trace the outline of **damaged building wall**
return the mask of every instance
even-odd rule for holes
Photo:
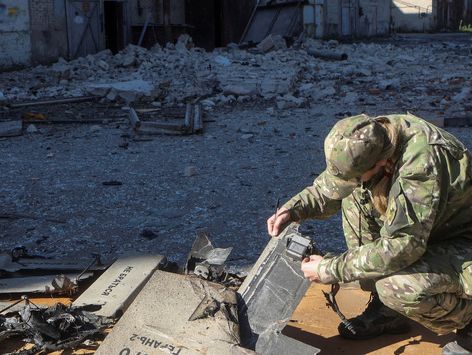
[[[433,30],[435,26],[435,20],[433,0],[417,0],[413,2],[412,1],[398,0],[392,0],[392,27],[395,32],[425,32]]]
[[[0,0],[0,69],[12,67],[16,66],[29,65],[31,60],[31,42],[29,32],[29,13],[28,0]]]
[[[380,36],[389,34],[390,28],[390,0],[338,0],[336,1],[329,1],[325,2],[326,12],[326,26],[321,37],[361,37]]]
[[[45,63],[49,63],[56,60],[60,57],[67,57],[67,25],[65,13],[66,9],[64,0],[30,0],[31,18],[31,42],[32,60],[33,64]]]
[[[389,34],[390,28],[390,0],[360,0],[358,9],[357,10],[357,22],[356,26],[357,28],[356,35],[362,37],[381,36]]]

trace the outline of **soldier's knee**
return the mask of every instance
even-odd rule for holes
[[[375,286],[378,293],[379,297],[383,304],[396,311],[401,313],[405,313],[409,309],[415,308],[416,305],[420,304],[425,296],[423,292],[410,284],[409,280],[405,279],[404,275],[394,275],[377,281]]]

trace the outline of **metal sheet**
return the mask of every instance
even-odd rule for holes
[[[256,7],[253,15],[242,37],[241,42],[246,43],[250,42],[259,43],[270,34],[275,35],[280,35],[284,37],[289,37],[296,36],[303,31],[303,1],[294,2],[292,1],[286,3],[263,6],[260,5]]]
[[[303,277],[299,261],[295,261],[287,255],[286,250],[288,239],[298,233],[296,224],[287,227],[281,236],[271,239],[246,279],[238,291],[240,298],[238,304],[242,345],[254,350],[258,353],[269,354],[285,354],[286,347],[298,343],[294,341],[289,341],[278,336],[288,321],[309,287],[311,283]],[[295,354],[303,354],[316,353],[320,350],[302,343],[294,347],[290,353]]]
[[[102,33],[100,17],[100,0],[68,0],[67,5],[67,15],[69,46],[69,55],[70,59],[95,53],[102,49],[103,49]]]

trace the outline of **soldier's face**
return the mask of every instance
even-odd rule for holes
[[[370,180],[375,176],[384,170],[384,167],[388,164],[388,160],[384,159],[379,161],[370,169],[361,176],[361,180],[362,182],[366,182]]]

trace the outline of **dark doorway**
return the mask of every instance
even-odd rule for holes
[[[124,9],[123,2],[119,1],[104,1],[104,19],[105,41],[106,48],[111,50],[115,54],[119,51],[123,49],[125,44],[124,31]]]
[[[193,0],[186,0],[186,23],[192,27],[191,34],[196,45],[203,48],[210,50],[216,47],[224,46],[231,42],[238,43],[256,4],[256,0],[201,0],[197,1]]]

